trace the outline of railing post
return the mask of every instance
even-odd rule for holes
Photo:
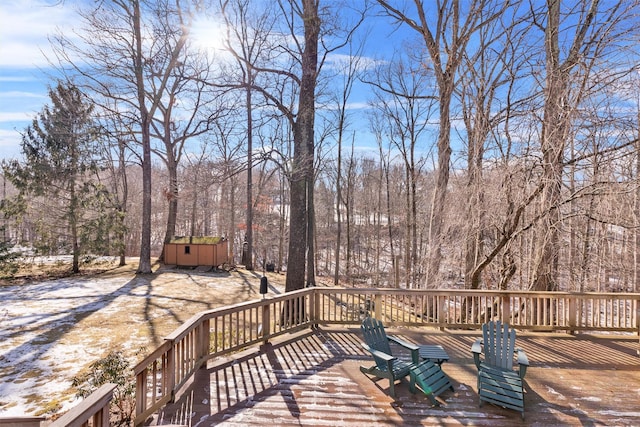
[[[166,389],[165,392],[171,396],[172,402],[174,397],[175,392],[176,376],[176,343],[172,340],[170,341],[171,345],[167,353],[167,359],[166,376],[167,380],[165,384]]]
[[[318,306],[316,303],[317,298],[316,287],[310,289],[308,296],[309,304],[308,302],[309,318],[311,324],[311,328],[317,327],[318,321]]]
[[[447,310],[447,297],[443,296],[442,297],[438,296],[436,296],[438,302],[437,306],[438,308],[437,317],[437,321],[440,326],[439,328],[442,332],[445,328],[446,319],[445,310]]]
[[[110,419],[110,412],[109,407],[108,405],[105,409],[104,407],[95,414],[92,418],[93,423],[93,427],[107,427],[111,424],[109,423]]]
[[[135,397],[136,395],[135,403],[136,407],[135,416],[136,418],[146,410],[147,394],[147,369],[143,369],[136,377],[136,390]]]
[[[501,312],[501,318],[502,322],[506,323],[511,324],[511,306],[510,301],[511,303],[510,295],[506,294],[508,295],[502,295],[501,298],[502,311]]]
[[[208,318],[203,320],[201,327],[202,329],[200,336],[200,350],[199,358],[204,361],[206,361],[208,357],[210,350],[210,321]],[[202,363],[201,368],[206,367],[206,363]]]
[[[270,310],[271,304],[267,303],[262,306],[262,335],[264,338],[263,343],[267,345],[270,334],[271,327],[270,326]]]
[[[375,319],[382,320],[381,318],[382,308],[382,295],[378,293],[374,297],[374,315]]]
[[[578,311],[577,297],[574,295],[570,295],[568,303],[568,321],[569,331],[572,335],[574,333],[577,327],[577,309]]]
[[[635,315],[636,321],[636,325],[638,332],[639,342],[638,344],[637,355],[640,356],[640,300],[635,300],[636,308],[636,317]]]

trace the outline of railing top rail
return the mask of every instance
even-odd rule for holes
[[[152,352],[139,362],[133,369],[135,375],[137,375],[146,369],[147,367],[170,349],[172,345],[170,341],[165,341]]]
[[[359,294],[365,293],[376,294],[395,294],[418,293],[426,293],[436,295],[478,295],[501,296],[515,296],[519,295],[530,296],[540,295],[541,296],[563,296],[591,298],[596,297],[614,297],[630,299],[640,299],[640,292],[584,292],[562,291],[540,291],[518,290],[497,290],[475,289],[409,289],[387,288],[353,288],[331,287],[317,287],[312,288],[322,293],[331,293],[335,292]]]
[[[164,338],[166,340],[178,340],[187,334],[204,319],[216,317],[243,310],[249,309],[292,298],[314,292],[314,288],[308,288],[306,289],[298,290],[278,295],[270,296],[264,299],[244,302],[203,311],[195,314],[189,319],[175,330]]]
[[[109,403],[117,386],[116,384],[108,383],[103,385],[79,404],[70,410],[51,424],[50,427],[71,427],[82,426],[97,413],[103,409],[109,410]]]

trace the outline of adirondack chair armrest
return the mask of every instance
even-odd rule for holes
[[[526,374],[527,366],[528,368],[529,364],[528,358],[524,350],[520,348],[516,348],[517,354],[517,361],[519,365],[519,374],[520,378],[524,378]]]
[[[403,347],[411,352],[412,360],[413,363],[419,363],[419,346],[405,341],[399,338],[392,336],[387,336],[388,340],[393,342]]]
[[[374,349],[370,347],[366,344],[362,343],[363,348],[371,353],[374,358],[378,358],[386,362],[390,372],[392,366],[392,362],[398,358],[388,354]]]
[[[483,340],[481,339],[477,339],[472,345],[471,350],[473,354],[474,360],[475,366],[476,364],[477,369],[480,369],[481,362],[480,359],[480,355],[482,352]]]
[[[401,346],[409,350],[418,350],[420,346],[414,345],[416,344],[409,343],[401,339],[394,336],[388,336],[387,338],[391,341],[392,341]]]

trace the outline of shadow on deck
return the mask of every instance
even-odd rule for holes
[[[517,345],[526,350],[531,365],[525,379],[525,421],[519,413],[488,404],[479,407],[476,384],[476,370],[470,349],[471,345],[479,335],[479,331],[441,331],[425,327],[417,328],[388,329],[388,333],[418,344],[441,344],[449,354],[451,360],[443,365],[443,370],[451,377],[455,392],[446,391],[439,398],[440,406],[432,407],[426,395],[409,393],[408,380],[396,388],[397,401],[388,397],[388,380],[373,381],[358,370],[360,365],[370,366],[374,361],[361,347],[359,329],[323,328],[290,336],[286,339],[236,354],[230,359],[210,361],[206,369],[201,369],[176,402],[167,406],[151,423],[193,426],[320,426],[409,425],[480,425],[503,426],[532,425],[574,425],[589,426],[638,425],[640,421],[640,359],[636,354],[638,343],[636,336],[604,336],[531,333],[519,332]]]

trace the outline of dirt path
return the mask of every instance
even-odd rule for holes
[[[219,273],[188,270],[164,269],[150,275],[135,275],[131,266],[90,277],[67,278],[0,287],[0,416],[40,415],[68,410],[76,404],[75,393],[71,386],[71,379],[112,350],[122,351],[134,364],[139,356],[135,354],[142,348],[151,350],[161,343],[164,337],[197,312],[234,303],[258,299],[261,273],[242,270]],[[282,293],[284,288],[284,275],[268,273],[270,293]]]

